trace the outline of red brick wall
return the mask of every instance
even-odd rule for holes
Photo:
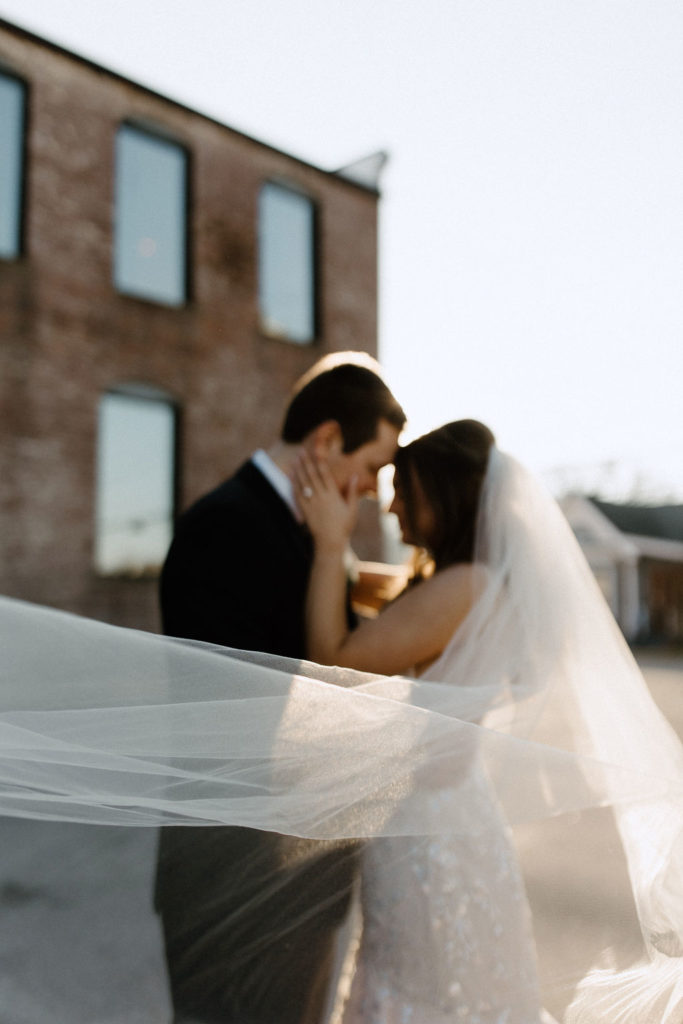
[[[376,353],[376,195],[259,143],[5,25],[0,25],[0,62],[28,84],[28,132],[25,254],[17,262],[0,262],[0,591],[140,628],[157,628],[155,581],[98,579],[92,568],[97,404],[104,391],[130,381],[155,386],[176,399],[181,409],[181,508],[226,476],[256,445],[269,443],[278,429],[286,395],[294,380],[324,352],[352,348]],[[113,156],[116,131],[124,119],[139,119],[162,129],[190,151],[191,302],[179,311],[118,295],[112,284]],[[304,188],[319,206],[322,335],[314,345],[300,346],[266,338],[259,332],[257,310],[257,198],[263,181],[275,176]]]

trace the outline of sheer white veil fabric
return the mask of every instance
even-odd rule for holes
[[[480,507],[476,560],[481,567],[473,609],[440,657],[420,679],[376,677],[125,630],[9,599],[0,600],[3,683],[0,692],[0,813],[8,816],[128,826],[239,825],[320,839],[443,834],[464,826],[434,813],[425,792],[462,785],[474,759],[483,767],[513,834],[527,882],[544,980],[556,996],[552,1012],[570,1024],[679,1024],[683,1017],[683,748],[656,706],[557,504],[514,459],[493,449]],[[619,887],[639,926],[625,935],[615,915],[597,928],[595,948],[549,953],[548,923],[559,878],[575,893],[593,882],[566,851],[587,845]]]

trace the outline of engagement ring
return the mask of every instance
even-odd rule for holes
[[[313,490],[310,486],[306,486],[302,488],[302,494],[305,499],[310,499],[313,495]]]

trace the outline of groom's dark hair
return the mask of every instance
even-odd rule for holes
[[[406,423],[405,413],[382,378],[379,364],[366,353],[342,352],[323,357],[296,383],[285,417],[281,433],[282,440],[288,443],[300,443],[313,430],[323,422],[334,419],[339,425],[342,433],[344,453],[348,453],[377,438],[379,420],[386,420],[400,431]]]

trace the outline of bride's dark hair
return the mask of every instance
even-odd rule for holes
[[[488,463],[490,450],[496,441],[492,431],[478,420],[465,419],[446,424],[424,435],[398,450],[395,457],[395,469],[405,506],[407,520],[412,532],[417,535],[419,489],[433,512],[434,524],[432,535],[424,540],[437,570],[456,563],[465,563],[473,561],[479,498]]]

